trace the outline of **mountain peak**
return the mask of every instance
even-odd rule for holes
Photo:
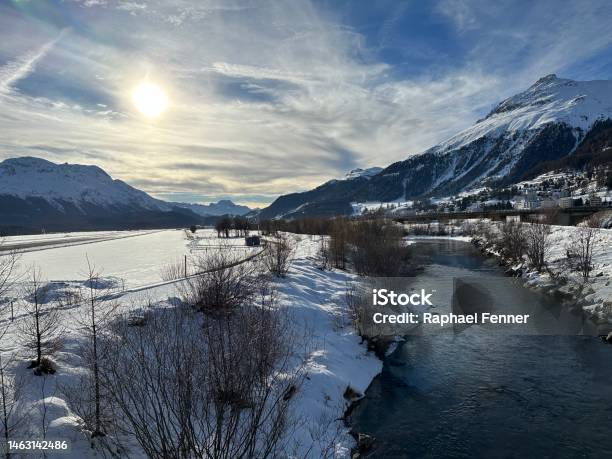
[[[547,84],[560,80],[557,76],[557,75],[553,73],[554,74],[549,74],[537,80],[532,87],[538,86],[543,84]]]
[[[137,206],[150,209],[165,210],[168,206],[145,193],[130,186],[119,180],[115,180],[102,169],[97,166],[73,164],[59,164],[37,157],[26,156],[6,159],[0,163],[0,195],[8,195],[24,199],[33,198],[41,198],[51,203],[58,208],[62,208],[62,202],[67,202],[79,207],[88,204],[92,204],[104,206]]]
[[[368,179],[383,170],[381,167],[372,167],[365,169],[360,168],[356,168],[352,170],[345,175],[345,179],[353,179],[361,177]]]

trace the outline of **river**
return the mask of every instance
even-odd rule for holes
[[[401,458],[476,457],[612,457],[612,347],[593,336],[542,336],[499,334],[477,327],[471,327],[461,332],[410,337],[385,358],[383,371],[372,383],[365,396],[352,410],[349,422],[354,431],[373,435],[376,439],[376,447],[367,457]],[[484,284],[504,275],[495,259],[485,257],[469,243],[449,240],[420,240],[412,247],[417,261],[426,268],[418,277],[434,282],[438,276],[473,276]],[[550,309],[550,301],[523,289],[519,304]]]

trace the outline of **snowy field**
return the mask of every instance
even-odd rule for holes
[[[298,247],[288,277],[274,281],[279,297],[277,308],[287,308],[294,324],[309,335],[309,342],[300,358],[306,361],[306,377],[294,400],[295,414],[301,421],[289,440],[297,447],[297,457],[317,458],[329,454],[339,457],[350,457],[350,450],[355,443],[341,419],[349,403],[343,395],[349,386],[356,393],[363,394],[373,378],[381,371],[382,364],[365,346],[352,328],[344,303],[346,284],[355,279],[354,275],[338,271],[322,271],[316,266],[315,255],[320,243],[315,238],[294,236]],[[218,250],[229,250],[241,256],[252,254],[254,249],[243,247],[244,239],[239,238],[222,241],[211,231],[198,231],[195,237],[186,231],[158,231],[127,234],[91,233],[84,236],[111,238],[100,242],[24,251],[19,266],[24,269],[34,262],[43,272],[48,280],[83,281],[87,257],[107,276],[121,277],[130,288],[117,299],[121,305],[115,314],[121,314],[135,308],[165,309],[174,306],[181,281],[160,282],[159,268],[164,262]],[[53,358],[57,368],[57,374],[37,377],[27,368],[28,358],[17,338],[27,323],[22,305],[16,305],[15,319],[12,323],[6,317],[1,323],[6,332],[1,341],[1,353],[5,362],[11,357],[5,373],[10,377],[18,376],[24,382],[23,395],[19,402],[19,410],[27,414],[15,437],[41,439],[41,426],[46,425],[46,438],[69,440],[71,451],[62,457],[76,458],[105,457],[101,452],[91,448],[88,434],[81,429],[79,417],[71,410],[61,388],[76,385],[84,371],[80,346],[84,339],[80,320],[84,311],[84,305],[75,305],[61,310],[64,346]],[[146,457],[136,443],[127,444],[129,457]],[[84,237],[68,234],[41,238],[65,240]],[[10,239],[10,243],[36,242],[37,238],[27,237]]]
[[[161,230],[156,231],[128,231],[81,233],[61,233],[49,235],[6,237],[2,249],[17,249],[20,253],[19,268],[24,274],[34,266],[41,271],[44,278],[50,281],[72,282],[84,279],[87,268],[87,259],[100,272],[102,277],[116,278],[126,289],[154,284],[161,281],[161,269],[170,263],[182,263],[187,255],[189,272],[193,272],[197,258],[206,254],[208,250],[229,249],[237,257],[245,257],[254,250],[244,246],[244,238],[219,239],[213,230],[200,230],[194,235],[183,230]]]

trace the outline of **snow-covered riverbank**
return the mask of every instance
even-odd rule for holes
[[[604,328],[608,325],[612,326],[612,229],[594,229],[595,233],[591,275],[588,280],[584,280],[580,274],[574,270],[568,268],[567,258],[568,252],[572,250],[572,243],[584,229],[580,227],[566,226],[550,226],[551,233],[548,237],[548,245],[545,255],[546,269],[539,272],[529,267],[526,262],[515,264],[510,267],[525,279],[527,287],[563,297],[577,300],[577,305],[595,322]],[[474,238],[474,242],[482,246],[487,253],[502,258],[498,250],[491,245],[493,241],[487,239],[486,235],[480,234]],[[493,231],[490,238],[495,236],[499,230],[498,226],[491,223],[490,227]]]

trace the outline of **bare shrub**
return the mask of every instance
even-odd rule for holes
[[[269,272],[278,277],[285,277],[289,271],[295,251],[295,246],[288,236],[279,233],[266,241],[266,245],[263,255],[263,262]]]
[[[356,223],[352,226],[349,238],[352,245],[351,258],[355,269],[360,275],[375,276],[391,276],[400,274],[403,263],[407,253],[405,244],[403,242],[403,231],[401,227],[385,220],[371,220]]]
[[[550,250],[550,245],[549,236],[551,232],[550,226],[539,223],[532,223],[527,225],[526,232],[527,245],[526,250],[526,254],[531,265],[540,273],[546,265],[545,259]]]
[[[499,241],[501,251],[504,256],[516,261],[520,261],[527,250],[527,237],[526,232],[523,226],[520,222],[506,222],[501,227]]]
[[[491,222],[487,220],[479,220],[475,225],[475,235],[481,239],[486,245],[491,245],[495,244],[496,240],[496,234],[494,230]]]
[[[599,240],[597,236],[598,232],[596,229],[586,227],[582,228],[577,228],[577,232],[573,233],[569,243],[566,247],[566,251],[570,265],[576,271],[580,273],[584,281],[588,281],[590,277],[591,272],[594,268],[593,261],[593,256],[598,244]]]
[[[477,230],[476,225],[472,222],[468,220],[464,220],[461,225],[461,234],[462,234],[466,236],[474,236],[477,234]]]
[[[357,284],[353,282],[349,282],[346,284],[345,295],[345,303],[347,307],[348,313],[351,323],[355,330],[360,335],[362,335],[361,325],[363,318],[363,308],[361,304],[361,296]]]
[[[186,277],[186,266],[185,259],[176,259],[175,261],[169,262],[160,268],[160,276],[163,281],[170,281],[180,279]]]
[[[208,252],[196,260],[196,264],[199,274],[188,279],[179,286],[183,301],[206,313],[227,313],[250,301],[256,292],[254,280],[260,277],[259,268],[256,263],[237,261],[228,250],[216,250]]]
[[[23,288],[23,304],[25,312],[25,320],[20,322],[19,341],[26,350],[28,357],[33,359],[29,367],[35,369],[35,375],[54,371],[53,366],[42,365],[44,360],[49,358],[61,348],[61,318],[55,301],[49,294],[49,285],[42,280],[42,275],[39,269],[33,267],[30,279]]]
[[[112,356],[104,372],[105,382],[118,414],[116,422],[120,431],[135,438],[149,458],[171,457],[190,458],[279,457],[283,456],[283,435],[292,422],[290,408],[294,394],[299,388],[302,377],[300,365],[295,366],[291,327],[286,317],[276,309],[256,306],[244,306],[231,314],[205,319],[203,325],[188,309],[156,310],[144,327],[122,327],[111,340]]]

